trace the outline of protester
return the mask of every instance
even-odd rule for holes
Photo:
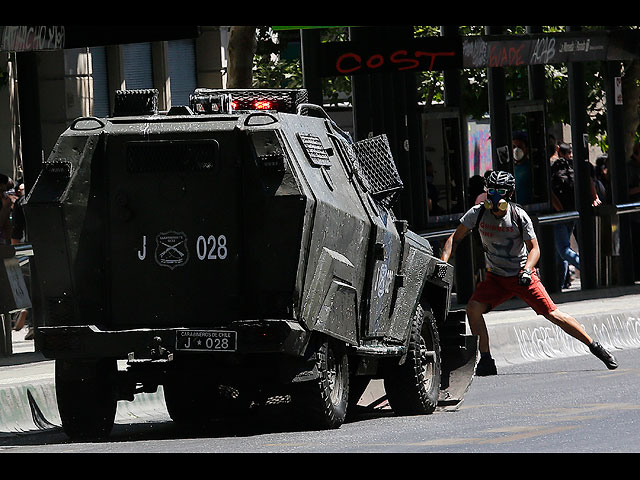
[[[484,317],[486,313],[514,296],[520,297],[537,313],[557,325],[564,331],[589,347],[590,351],[610,369],[614,369],[618,366],[614,357],[598,343],[594,341],[574,318],[558,309],[542,284],[535,269],[540,256],[540,251],[532,221],[524,209],[511,201],[515,191],[515,180],[512,174],[502,171],[494,171],[487,180],[487,201],[483,204],[475,205],[464,214],[457,228],[445,243],[441,256],[442,261],[448,261],[464,237],[473,229],[478,228],[484,249],[488,269],[486,279],[479,283],[466,308],[467,316],[472,333],[479,336],[479,349],[481,357],[476,370],[476,376],[497,375],[495,362],[490,353],[489,336]]]

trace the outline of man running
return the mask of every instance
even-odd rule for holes
[[[466,307],[467,316],[472,333],[479,337],[479,349],[481,357],[476,369],[476,376],[497,375],[495,362],[490,353],[488,332],[483,315],[514,296],[521,298],[537,313],[557,325],[564,331],[589,347],[590,351],[610,369],[617,368],[616,360],[603,346],[593,340],[573,317],[559,310],[548,294],[534,269],[540,257],[539,246],[531,219],[522,207],[510,201],[515,191],[515,180],[512,174],[502,171],[493,171],[487,180],[487,199],[483,204],[475,205],[464,214],[456,230],[445,243],[441,256],[442,261],[448,261],[464,237],[474,228],[478,228],[486,258],[487,266],[486,279],[478,284]]]

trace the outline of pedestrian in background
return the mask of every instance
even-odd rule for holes
[[[567,212],[576,210],[575,193],[574,164],[571,145],[563,142],[558,145],[556,158],[551,165],[551,194],[552,206],[556,212]],[[560,283],[562,288],[569,288],[572,280],[569,268],[569,264],[580,271],[580,262],[579,253],[573,250],[571,246],[571,237],[574,233],[576,226],[576,220],[571,220],[564,222],[553,224],[555,248],[562,265]],[[592,197],[592,205],[597,207],[601,202],[596,191],[593,178],[594,174],[593,164],[586,162],[590,170],[590,190]]]
[[[12,179],[6,175],[0,173],[0,244],[11,244],[11,232],[12,228],[11,221],[11,216],[13,204],[17,198],[14,191],[14,183]]]

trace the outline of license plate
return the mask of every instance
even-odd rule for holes
[[[177,331],[176,344],[176,349],[186,351],[215,351],[232,352],[236,351],[237,345],[237,332],[231,331],[196,330]]]

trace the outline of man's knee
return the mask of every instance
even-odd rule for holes
[[[467,303],[466,308],[466,312],[468,317],[476,317],[486,313],[487,309],[488,309],[488,305],[474,300],[472,300]]]
[[[574,320],[571,316],[563,312],[558,308],[557,308],[552,311],[544,315],[548,320],[557,325],[567,324]]]

